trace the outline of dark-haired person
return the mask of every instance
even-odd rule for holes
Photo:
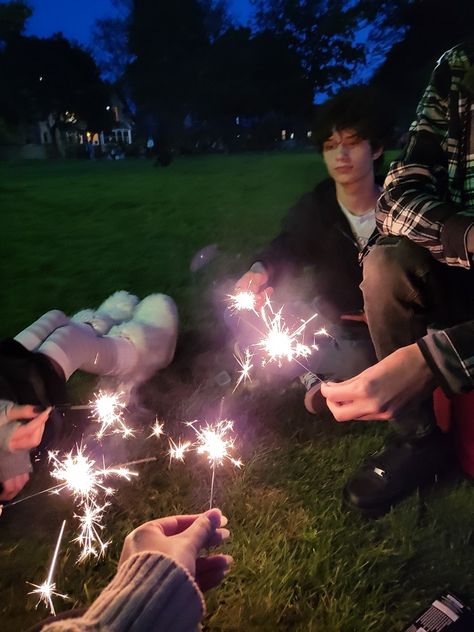
[[[401,159],[392,164],[377,211],[377,223],[382,235],[364,260],[364,278],[362,286],[370,331],[380,362],[345,383],[324,385],[322,390],[335,417],[339,420],[376,418],[392,420],[398,436],[361,466],[344,487],[344,498],[348,504],[366,514],[380,515],[421,485],[434,482],[450,467],[452,459],[448,441],[437,428],[433,411],[432,391],[439,385],[449,396],[473,390],[474,384],[474,158],[474,41],[454,47],[441,57],[417,109],[417,117],[411,127],[408,144]]]
[[[329,177],[303,196],[289,211],[283,221],[281,233],[256,257],[252,266],[236,283],[236,289],[253,291],[262,301],[264,291],[270,286],[282,285],[290,279],[290,285],[298,274],[304,273],[309,301],[324,318],[324,322],[336,325],[331,330],[338,342],[338,351],[331,347],[326,354],[323,349],[310,360],[312,371],[339,378],[350,377],[375,360],[367,328],[363,321],[363,298],[359,286],[362,280],[362,274],[359,257],[375,230],[375,206],[382,189],[375,179],[375,168],[382,162],[384,127],[371,93],[363,89],[347,89],[324,105],[315,134],[316,144],[322,155]],[[315,379],[309,372],[305,404],[309,411],[315,412],[319,398],[319,384],[310,385]]]

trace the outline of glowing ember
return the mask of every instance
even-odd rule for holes
[[[39,600],[36,605],[36,609],[42,601],[49,607],[52,616],[56,614],[52,598],[54,596],[60,597],[64,600],[70,598],[66,595],[56,592],[56,585],[53,580],[53,576],[65,527],[66,520],[64,520],[61,527],[47,578],[42,584],[38,585],[29,582],[27,583],[36,589],[27,594],[35,594],[39,595]]]

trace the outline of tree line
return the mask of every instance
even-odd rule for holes
[[[369,80],[379,95],[380,107],[392,112],[400,130],[407,125],[434,62],[444,50],[470,37],[474,18],[474,4],[469,0],[451,0],[448,9],[444,0],[270,0],[252,0],[255,15],[249,28],[233,24],[225,0],[114,0],[117,13],[96,23],[93,53],[58,34],[46,39],[23,35],[31,10],[26,1],[0,2],[0,143],[7,142],[33,121],[48,120],[53,134],[85,120],[90,128],[105,129],[113,125],[107,105],[112,91],[133,109],[138,137],[153,137],[164,146],[187,147],[272,147],[282,130],[308,130],[317,111],[316,102],[350,84]],[[370,68],[376,73],[368,77]]]

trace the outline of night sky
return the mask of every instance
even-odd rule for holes
[[[111,0],[28,0],[34,11],[27,25],[26,34],[47,37],[60,30],[68,39],[74,39],[83,44],[90,44],[91,33],[96,19],[109,16],[116,11],[112,4]],[[250,15],[250,0],[229,0],[230,13],[240,22],[245,23]]]

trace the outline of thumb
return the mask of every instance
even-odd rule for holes
[[[222,515],[219,509],[214,508],[199,516],[185,532],[186,537],[194,550],[194,554],[197,556],[199,552],[205,545],[220,525]]]

